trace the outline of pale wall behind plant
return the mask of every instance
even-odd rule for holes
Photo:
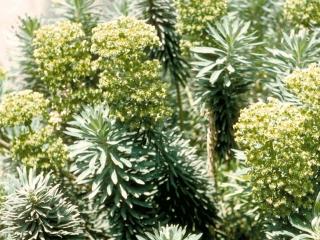
[[[10,64],[10,60],[13,56],[12,51],[17,44],[16,39],[14,36],[14,29],[17,25],[19,16],[24,16],[27,14],[31,16],[40,16],[46,13],[48,6],[49,0],[0,0],[0,65],[5,66],[3,67],[9,68]]]

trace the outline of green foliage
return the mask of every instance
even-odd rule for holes
[[[280,239],[279,236],[282,240],[286,235],[286,239],[309,240],[316,240],[320,239],[320,193],[319,193],[314,204],[312,214],[306,213],[304,212],[290,216],[289,219],[291,226],[294,227],[294,230],[286,230],[270,232],[268,234],[268,239]]]
[[[192,234],[188,234],[186,233],[186,229],[184,229],[178,226],[174,225],[168,225],[163,227],[162,227],[158,230],[154,230],[154,233],[149,233],[145,234],[148,236],[146,238],[140,237],[138,237],[138,240],[198,240],[201,238],[201,234],[199,235]]]
[[[289,75],[293,70],[297,69],[301,69],[306,67],[310,64],[318,61],[320,54],[319,48],[320,44],[319,31],[312,32],[305,30],[300,30],[298,31],[291,31],[290,34],[283,33],[283,37],[281,41],[281,44],[278,48],[268,49],[269,56],[267,60],[267,64],[265,66],[269,76],[270,76],[271,80],[268,84],[272,92],[272,93],[285,100],[292,101],[294,100],[294,97],[288,92],[284,86],[283,82],[283,78]]]
[[[28,170],[24,169],[19,171],[20,186],[16,189],[14,193],[8,196],[4,204],[4,208],[1,212],[1,222],[6,228],[2,231],[6,234],[8,234],[10,239],[25,240],[79,239],[83,239],[82,221],[79,216],[79,212],[75,206],[68,202],[68,201],[59,190],[58,185],[54,186],[50,184],[50,175],[43,176],[43,172],[37,176],[35,170]]]
[[[114,20],[124,16],[128,16],[132,14],[129,14],[132,9],[131,10],[131,6],[133,2],[132,0],[117,0],[119,1],[115,1],[107,2],[107,10],[105,14],[104,14],[106,19],[109,20]]]
[[[195,53],[194,70],[197,72],[195,85],[198,99],[209,111],[213,111],[215,118],[215,123],[217,131],[217,144],[216,149],[222,159],[230,156],[230,150],[235,147],[233,125],[237,120],[240,109],[246,104],[245,95],[251,89],[254,82],[254,75],[257,68],[255,64],[255,59],[257,55],[254,50],[258,44],[254,35],[248,32],[250,23],[246,23],[236,18],[229,17],[225,17],[213,27],[209,27],[209,32],[210,40],[215,47],[197,47],[191,50]]]
[[[265,239],[265,229],[286,229],[268,234],[270,239],[319,239],[318,212],[311,221],[307,213],[311,207],[311,200],[319,190],[319,91],[320,67],[316,63],[320,56],[319,31],[315,28],[319,23],[319,3],[314,0],[230,0],[121,0],[103,1],[83,0],[54,0],[54,19],[50,19],[51,25],[43,25],[36,19],[28,17],[22,20],[18,35],[21,41],[20,73],[16,80],[24,79],[26,90],[1,96],[0,118],[0,165],[7,164],[13,169],[19,164],[41,170],[38,176],[34,170],[19,170],[21,184],[10,196],[11,180],[1,181],[7,194],[4,199],[0,188],[0,204],[4,201],[0,224],[5,239],[27,239],[154,240]],[[216,173],[217,190],[208,177],[204,159],[206,130],[208,130],[208,163],[221,164]],[[273,99],[255,104],[241,111],[253,99],[267,99],[264,83],[282,100],[295,103],[283,103]],[[233,149],[239,145],[246,152],[245,166],[237,165]],[[189,85],[187,81],[191,76],[192,60],[195,80]],[[54,181],[59,187],[50,183],[48,172],[54,173]],[[183,133],[176,130],[178,115]],[[297,231],[288,225],[287,215]],[[211,126],[205,129],[206,119]],[[182,135],[191,138],[190,144]],[[0,82],[4,78],[0,68]],[[202,235],[187,234],[196,231]],[[179,108],[179,113],[170,109]]]
[[[25,82],[28,87],[34,90],[44,89],[40,83],[39,78],[37,75],[36,65],[33,54],[34,49],[32,45],[32,40],[33,42],[35,32],[39,29],[41,25],[39,20],[37,18],[27,17],[20,19],[20,25],[16,35],[17,35],[20,43],[19,48],[21,52],[20,54],[19,63],[22,75]]]
[[[100,75],[99,86],[103,89],[105,98],[110,106],[112,115],[116,116],[118,120],[134,127],[137,127],[142,124],[146,126],[152,125],[161,120],[170,113],[166,103],[166,84],[161,81],[159,73],[161,68],[158,60],[149,60],[149,55],[144,51],[160,44],[154,28],[143,21],[129,17],[125,17],[118,20],[103,24],[99,24],[93,31],[92,44],[91,51],[99,57],[95,63],[97,68],[101,71]]]
[[[220,167],[220,172],[222,173],[219,188],[221,198],[217,205],[219,210],[218,214],[220,219],[217,224],[217,230],[217,239],[225,240],[236,239],[246,239],[257,240],[264,239],[265,235],[263,231],[263,217],[259,208],[256,202],[253,198],[250,180],[248,175],[249,169],[243,163],[239,163],[234,170],[229,171],[225,170]],[[242,162],[246,159],[243,152],[239,151],[236,151],[237,160],[241,159]]]
[[[149,179],[149,174],[151,167],[144,155],[147,151],[129,137],[133,134],[127,133],[116,125],[115,121],[109,118],[108,113],[108,109],[101,106],[96,108],[87,107],[80,115],[75,117],[75,121],[71,122],[67,134],[76,138],[78,140],[70,147],[71,157],[75,159],[75,163],[70,170],[77,176],[76,182],[79,184],[85,184],[92,188],[88,199],[99,200],[98,204],[102,204],[109,209],[109,217],[111,225],[111,233],[117,239],[135,239],[137,233],[141,234],[153,225],[155,215],[152,208],[154,207],[150,201],[150,197],[154,191],[153,186],[148,183]]]
[[[160,47],[152,49],[151,58],[157,58],[163,64],[164,76],[168,75],[173,84],[185,84],[189,76],[188,67],[188,63],[184,59],[181,54],[180,43],[180,37],[176,31],[176,24],[177,20],[176,11],[173,0],[138,0],[136,4],[133,7],[139,12],[140,18],[147,20],[147,23],[155,27],[156,31],[161,43]]]
[[[277,41],[278,41],[282,31],[284,30],[286,26],[282,15],[283,9],[284,0],[232,0],[229,4],[230,11],[235,14],[239,16],[242,20],[251,22],[251,29],[253,33],[255,31],[260,40],[266,40],[265,44],[270,46],[272,44],[278,44]]]
[[[96,26],[99,20],[100,14],[98,10],[97,12],[97,7],[98,7],[95,0],[60,0],[62,1],[58,1],[54,2],[54,6],[55,10],[57,16],[60,17],[67,19],[73,22],[80,23],[82,26],[85,32],[90,35],[92,29]]]
[[[116,239],[134,239],[137,232],[143,234],[144,230],[151,228],[155,223],[159,215],[163,221],[187,226],[189,230],[196,229],[208,235],[208,227],[214,224],[214,217],[216,213],[210,193],[212,193],[212,183],[207,179],[202,163],[195,154],[195,149],[188,147],[188,143],[174,133],[166,133],[151,129],[144,133],[131,133],[126,131],[108,117],[108,109],[101,106],[93,108],[88,107],[70,124],[67,134],[78,139],[70,148],[71,156],[75,159],[75,163],[71,169],[77,177],[77,184],[88,185],[91,189],[89,197],[96,204],[102,204],[110,209],[109,218],[112,225],[111,231]]]
[[[235,125],[237,141],[242,149],[246,152],[247,158],[247,163],[250,168],[250,179],[254,198],[258,203],[262,209],[269,213],[285,216],[289,214],[297,208],[310,208],[310,196],[313,196],[314,191],[317,187],[318,177],[317,173],[320,165],[319,158],[317,154],[318,144],[318,130],[312,117],[307,114],[304,109],[293,105],[289,103],[282,103],[274,99],[270,99],[268,103],[257,103],[242,111],[239,122]]]
[[[310,27],[314,25],[318,26],[320,23],[320,2],[317,0],[286,0],[284,6],[284,13],[286,20],[294,26],[297,27]]]
[[[177,26],[179,33],[183,36],[186,41],[184,44],[188,47],[189,46],[196,46],[206,44],[211,42],[210,38],[206,32],[208,25],[213,23],[224,15],[226,14],[227,6],[227,0],[205,0],[201,1],[195,0],[175,0],[177,8],[178,14],[178,24]]]
[[[165,216],[171,224],[177,224],[188,227],[189,230],[194,230],[204,233],[206,238],[208,238],[208,231],[209,227],[215,224],[216,209],[212,198],[213,194],[213,184],[207,176],[203,160],[195,154],[196,149],[189,146],[189,143],[174,131],[170,132],[165,132],[154,130],[149,137],[150,142],[153,146],[155,153],[155,159],[159,167],[158,172],[160,173],[157,184],[158,188],[158,193],[155,197],[159,212]]]
[[[5,127],[12,126],[25,125],[29,126],[34,118],[40,118],[46,115],[49,103],[44,97],[43,94],[29,90],[22,90],[24,91],[15,92],[4,95],[4,96],[0,105],[0,124],[2,127],[7,126]]]
[[[190,76],[189,69],[189,65],[182,55],[180,47],[180,37],[176,30],[177,19],[175,6],[173,0],[137,0],[133,7],[133,11],[137,11],[137,15],[142,19],[146,19],[147,23],[154,26],[161,43],[160,47],[151,49],[151,58],[159,59],[163,66],[163,78],[170,80],[176,91],[176,101],[180,122],[181,129],[183,126],[183,114],[181,94],[181,86],[185,85]]]

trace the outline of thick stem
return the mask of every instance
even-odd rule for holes
[[[10,149],[10,144],[1,139],[0,140],[0,147],[4,148],[8,150]]]
[[[217,181],[217,162],[218,158],[216,153],[217,135],[215,123],[215,116],[213,110],[209,109],[207,113],[208,120],[207,135],[207,165],[209,176],[211,176],[214,180],[216,188],[218,186]]]
[[[184,126],[184,125],[183,108],[182,103],[180,87],[178,82],[176,80],[175,82],[177,102],[179,115],[179,120],[180,130],[183,130]]]
[[[191,93],[190,89],[188,85],[185,86],[185,91],[187,95],[190,107],[195,111],[199,111],[196,107],[193,97],[192,92]]]

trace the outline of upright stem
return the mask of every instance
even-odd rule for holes
[[[184,128],[184,124],[183,109],[181,95],[180,87],[178,82],[176,81],[175,80],[176,94],[179,114],[179,120],[180,130],[183,130]]]
[[[214,180],[216,188],[218,186],[217,181],[217,162],[218,158],[216,152],[217,136],[215,122],[215,117],[214,113],[212,109],[208,109],[207,115],[208,119],[207,136],[207,164],[209,176],[211,176]]]
[[[0,140],[0,149],[1,147],[6,149],[9,150],[10,148],[10,144],[5,141],[1,139]]]

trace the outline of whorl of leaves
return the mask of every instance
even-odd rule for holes
[[[283,5],[285,0],[229,0],[229,11],[230,11],[240,17],[242,20],[251,22],[251,31],[256,33],[260,40],[265,40],[265,45],[276,45],[281,37],[280,33],[282,33],[286,27],[283,16]]]
[[[181,128],[183,128],[183,114],[181,94],[181,86],[185,85],[186,81],[190,76],[189,69],[189,65],[185,59],[183,58],[180,46],[180,37],[176,30],[177,16],[173,0],[136,0],[136,2],[133,6],[133,11],[135,10],[139,18],[146,19],[147,23],[154,26],[161,43],[160,47],[151,49],[151,58],[156,58],[163,64],[163,77],[169,79],[176,90],[176,102],[179,115]]]
[[[2,231],[14,240],[34,240],[83,239],[82,221],[79,216],[79,212],[75,206],[68,202],[68,201],[59,190],[59,185],[54,186],[50,184],[50,174],[44,176],[43,173],[36,175],[36,171],[32,169],[28,171],[25,169],[18,169],[21,186],[15,190],[15,192],[8,196],[4,204],[1,214],[1,222],[6,228]]]
[[[237,119],[241,108],[246,104],[246,99],[245,94],[249,92],[255,79],[254,75],[257,69],[256,62],[257,54],[253,51],[259,44],[255,35],[249,32],[250,23],[231,17],[224,17],[221,21],[209,27],[209,32],[210,40],[215,47],[199,47],[193,48],[195,59],[193,64],[196,74],[196,80],[195,84],[198,101],[205,106],[208,110],[213,112],[215,117],[217,140],[216,150],[222,160],[229,157],[231,153],[231,149],[235,147],[234,134],[233,126]]]
[[[176,30],[176,20],[177,16],[176,11],[173,0],[137,0],[133,6],[137,13],[138,17],[146,20],[148,24],[153,25],[156,30],[161,43],[160,47],[152,49],[151,57],[159,59],[162,63],[164,67],[164,74],[167,75],[168,74],[170,79],[173,83],[184,84],[189,76],[188,68],[188,64],[182,56],[180,46],[180,37]]]
[[[159,228],[161,229],[156,230],[155,229],[153,233],[146,233],[147,237],[146,238],[142,237],[138,237],[138,240],[198,240],[201,238],[201,234],[197,235],[193,234],[187,234],[186,229],[178,226],[176,225],[168,225],[166,226]]]
[[[211,181],[207,178],[205,169],[203,165],[203,160],[198,157],[195,153],[195,148],[190,147],[188,142],[175,132],[162,132],[153,131],[152,135],[149,136],[155,150],[156,155],[156,159],[161,177],[159,177],[157,185],[158,187],[158,192],[155,198],[161,214],[164,214],[169,223],[188,227],[189,231],[194,229],[208,235],[208,227],[214,225],[214,220],[216,216],[216,211],[212,197],[213,195],[213,186]]]
[[[272,79],[268,82],[268,86],[272,93],[281,99],[288,101],[296,101],[295,97],[287,91],[282,80],[294,71],[294,70],[306,68],[309,64],[317,62],[319,58],[320,54],[320,39],[318,31],[312,32],[305,30],[296,31],[292,30],[289,34],[283,33],[280,47],[276,48],[268,48],[267,50],[269,55],[266,62],[264,66],[268,73],[270,79]]]
[[[109,118],[107,108],[100,106],[95,108],[88,107],[70,123],[70,127],[67,130],[67,134],[77,139],[75,143],[70,147],[71,157],[75,159],[75,163],[70,170],[77,176],[76,183],[88,185],[91,189],[89,198],[94,200],[99,199],[98,205],[102,204],[110,209],[109,215],[111,226],[111,232],[116,239],[136,239],[135,235],[144,231],[154,224],[152,210],[152,205],[147,197],[153,193],[153,186],[148,183],[149,175],[149,164],[143,156],[145,149],[140,149],[138,144],[134,144],[131,139],[131,134],[124,131],[116,125],[115,121]]]
[[[37,73],[36,68],[37,64],[35,62],[34,55],[33,57],[34,48],[32,44],[36,30],[38,30],[41,26],[40,22],[37,18],[27,17],[20,19],[20,25],[18,29],[16,34],[20,42],[19,49],[20,49],[19,64],[23,78],[26,83],[28,88],[35,90],[43,89],[41,82]]]

